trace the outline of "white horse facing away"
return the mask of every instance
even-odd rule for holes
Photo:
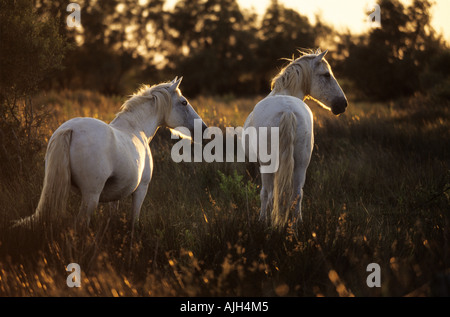
[[[267,141],[270,145],[270,127],[279,127],[279,159],[278,170],[274,173],[261,173],[262,182],[260,219],[265,220],[270,219],[273,226],[279,228],[284,226],[288,221],[291,208],[295,209],[293,219],[295,223],[302,220],[301,204],[306,176],[306,171],[310,161],[314,142],[313,135],[313,119],[311,109],[304,103],[304,99],[312,99],[336,115],[345,112],[347,105],[347,98],[336,80],[328,63],[324,58],[327,52],[327,51],[308,54],[303,53],[301,57],[293,60],[272,79],[272,92],[257,104],[246,120],[243,128],[254,127],[258,132],[260,127],[267,127],[268,134]],[[270,218],[266,216],[271,212]]]
[[[30,225],[45,217],[54,217],[57,213],[65,211],[67,200],[72,187],[81,194],[81,204],[77,222],[85,222],[89,225],[90,217],[100,202],[114,202],[132,194],[132,234],[151,180],[153,168],[153,162],[149,144],[159,127],[164,126],[171,128],[182,126],[187,128],[193,133],[195,119],[201,119],[180,91],[179,86],[182,79],[175,78],[172,82],[151,86],[144,86],[127,101],[123,105],[113,121],[109,124],[93,118],[74,118],[61,125],[54,133],[49,142],[45,159],[45,174],[43,188],[38,206],[33,215],[18,221],[15,225]],[[202,128],[206,130],[206,126],[202,120]]]

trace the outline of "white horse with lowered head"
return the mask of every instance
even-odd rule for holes
[[[43,188],[37,209],[32,216],[18,221],[17,224],[31,224],[43,218],[53,217],[56,213],[65,211],[67,199],[71,188],[76,189],[81,195],[81,204],[77,222],[88,222],[99,202],[114,202],[130,195],[132,196],[132,236],[134,231],[134,224],[138,220],[142,204],[146,195],[153,171],[153,162],[149,144],[159,127],[164,126],[171,128],[182,126],[187,128],[193,133],[195,119],[201,119],[178,88],[182,79],[175,78],[172,82],[151,86],[144,86],[127,101],[123,105],[113,121],[109,124],[93,118],[74,118],[61,125],[53,134],[49,142],[45,159],[45,174]],[[202,128],[206,130],[206,125],[202,122]]]
[[[311,110],[303,100],[312,99],[336,115],[343,113],[347,106],[347,98],[336,80],[328,63],[324,58],[327,51],[305,54],[292,61],[272,79],[272,92],[257,104],[246,120],[244,128],[253,127],[258,131],[260,127],[267,127],[268,134],[267,138],[268,148],[273,148],[270,146],[271,138],[270,133],[271,127],[279,127],[279,135],[278,170],[274,173],[261,173],[262,182],[260,219],[265,220],[270,219],[274,227],[282,227],[287,223],[291,209],[294,208],[294,223],[302,220],[301,204],[306,176],[306,171],[310,161],[314,142],[313,135],[313,119]],[[267,213],[271,213],[271,217],[267,218]]]

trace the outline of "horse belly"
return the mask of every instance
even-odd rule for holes
[[[153,165],[149,147],[145,144],[135,138],[132,142],[121,140],[116,143],[117,147],[115,150],[116,154],[113,163],[113,172],[106,181],[100,197],[100,201],[110,201],[119,200],[132,194],[139,186],[144,185],[146,186],[150,182]]]
[[[120,200],[125,197],[130,196],[136,187],[137,181],[138,180],[125,183],[116,176],[112,175],[106,181],[103,189],[100,195],[99,202],[107,202]]]

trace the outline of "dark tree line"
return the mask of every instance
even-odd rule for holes
[[[197,94],[268,94],[270,80],[286,62],[283,58],[298,56],[297,49],[322,47],[331,50],[327,57],[340,81],[348,85],[347,93],[374,100],[385,100],[411,96],[417,92],[430,94],[445,106],[450,98],[450,49],[430,25],[431,0],[415,0],[408,6],[397,0],[379,0],[382,17],[382,27],[361,35],[338,33],[317,17],[314,25],[302,14],[286,7],[276,0],[272,0],[262,17],[239,7],[237,0],[179,0],[173,9],[165,9],[165,0],[76,0],[81,8],[81,28],[69,28],[66,21],[68,0],[0,0],[0,149],[1,177],[14,177],[23,170],[31,168],[37,154],[43,145],[39,129],[46,117],[45,109],[33,104],[31,96],[42,89],[83,89],[96,90],[106,94],[128,94],[142,83],[156,83],[169,80],[176,75],[184,75],[183,92],[191,97]]]
[[[339,62],[340,72],[355,83],[355,88],[369,98],[380,100],[385,100],[412,95],[416,92],[433,93],[450,99],[450,78],[448,70],[450,69],[450,50],[439,35],[432,29],[431,22],[430,9],[432,5],[430,1],[414,0],[410,6],[406,6],[398,0],[378,0],[381,8],[382,27],[374,29],[368,34],[357,38],[350,35],[343,36],[340,46],[346,53],[346,58]]]
[[[382,28],[374,29],[365,35],[339,34],[318,17],[313,25],[307,17],[276,0],[272,0],[261,18],[254,11],[240,9],[237,0],[179,0],[174,8],[166,9],[164,0],[115,0],[101,1],[77,0],[81,8],[81,28],[68,28],[66,21],[68,0],[23,0],[13,1],[1,0],[2,10],[1,32],[3,37],[1,46],[2,62],[1,77],[8,84],[14,83],[9,78],[14,72],[8,67],[18,63],[18,69],[24,67],[22,75],[34,77],[38,67],[25,67],[33,59],[33,52],[13,57],[10,48],[17,44],[7,40],[16,38],[18,42],[37,42],[46,43],[39,48],[49,53],[53,45],[54,60],[51,73],[41,72],[36,78],[41,88],[77,88],[97,90],[107,94],[127,94],[141,82],[152,83],[167,80],[176,75],[183,75],[186,79],[183,84],[185,94],[253,94],[268,93],[270,78],[286,63],[283,59],[298,55],[297,49],[314,48],[330,49],[329,59],[340,78],[347,78],[362,96],[382,100],[406,96],[438,87],[445,93],[449,78],[444,66],[450,63],[449,50],[443,40],[432,28],[430,22],[431,0],[415,0],[408,6],[397,0],[379,0],[382,16]],[[25,27],[14,29],[9,21],[13,13],[24,6],[34,18],[28,27],[33,28],[39,23],[45,24],[45,33],[27,32]],[[35,82],[31,80],[15,80],[15,85]],[[1,90],[8,90],[10,86],[4,85]],[[51,42],[60,38],[61,44]]]
[[[130,0],[94,1],[80,0],[82,29],[69,29],[66,24],[68,1],[34,0],[37,16],[54,19],[59,31],[71,46],[64,58],[64,70],[46,84],[56,88],[74,88],[95,89],[107,94],[126,93],[135,88],[139,82],[155,82],[182,74],[186,79],[183,84],[185,92],[191,95],[202,93],[213,94],[254,94],[268,91],[270,79],[284,62],[280,59],[294,55],[297,49],[318,47],[321,38],[333,30],[323,24],[312,25],[306,17],[274,0],[269,6],[261,20],[254,12],[240,9],[237,0],[179,0],[173,9],[165,10],[163,0],[134,1]]]

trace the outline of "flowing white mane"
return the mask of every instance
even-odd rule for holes
[[[310,88],[312,72],[310,61],[322,52],[319,49],[314,52],[312,51],[307,53],[305,52],[299,51],[301,55],[298,59],[291,59],[289,64],[285,67],[272,79],[271,88],[274,93],[278,93],[284,90],[286,90],[289,94],[294,95],[300,91],[306,96],[310,94]]]
[[[142,85],[122,106],[116,117],[126,115],[135,114],[139,115],[142,111],[148,112],[153,107],[154,115],[160,118],[163,118],[168,116],[171,110],[171,95],[168,89],[171,85],[171,83],[162,83],[154,86]]]

